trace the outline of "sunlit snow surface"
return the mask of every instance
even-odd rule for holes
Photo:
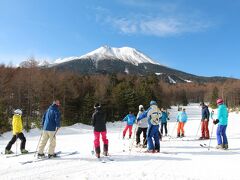
[[[161,153],[150,154],[141,152],[146,150],[133,147],[130,153],[129,148],[132,144],[132,140],[121,140],[121,134],[125,124],[120,122],[107,124],[109,144],[109,152],[115,161],[109,161],[106,163],[99,162],[91,153],[93,146],[93,131],[91,126],[80,124],[76,124],[72,126],[61,128],[57,136],[57,142],[56,151],[68,152],[77,151],[80,153],[75,155],[29,164],[21,165],[19,162],[36,159],[32,154],[11,158],[6,158],[5,155],[0,155],[0,180],[11,179],[19,179],[23,180],[28,179],[74,179],[78,180],[85,179],[112,179],[123,179],[134,180],[138,179],[147,180],[159,179],[168,180],[182,180],[203,179],[205,180],[240,179],[239,167],[240,151],[240,114],[230,113],[229,118],[229,124],[227,129],[227,133],[229,142],[229,150],[218,150],[214,148],[209,149],[200,147],[200,143],[209,145],[209,140],[198,141],[194,140],[200,136],[200,129],[196,138],[196,135],[200,122],[201,109],[197,103],[190,106],[185,107],[189,117],[189,121],[185,124],[185,135],[187,136],[182,139],[170,139],[164,136],[161,142]],[[28,133],[24,133],[27,139],[26,150],[35,151],[41,132],[35,128]],[[170,114],[170,120],[168,124],[169,134],[176,138],[176,121],[177,107],[171,107]],[[0,138],[0,149],[3,151],[11,137],[11,132],[3,134]],[[216,126],[214,126],[211,146],[216,146]],[[213,123],[209,123],[210,134]],[[15,143],[11,150],[16,151]],[[21,142],[18,140],[18,147]]]

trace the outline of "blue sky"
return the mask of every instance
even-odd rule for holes
[[[0,0],[0,63],[9,64],[17,64],[31,57],[41,60],[55,61],[56,59],[71,56],[79,56],[87,53],[103,45],[118,47],[129,46],[139,50],[161,64],[193,74],[207,76],[224,76],[240,78],[240,1],[236,0],[197,0],[199,1],[188,0],[80,0]]]

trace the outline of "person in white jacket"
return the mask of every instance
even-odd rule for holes
[[[138,126],[138,128],[136,134],[136,145],[139,146],[140,144],[140,137],[143,132],[143,147],[146,147],[147,145],[147,141],[146,137],[148,125],[148,120],[146,116],[145,118],[144,118],[137,122]],[[141,114],[143,114],[145,110],[144,109],[143,105],[139,105],[139,111],[137,115],[137,119]]]

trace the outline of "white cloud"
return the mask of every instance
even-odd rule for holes
[[[97,16],[96,21],[104,25],[109,25],[113,27],[121,33],[128,34],[138,34],[154,36],[163,37],[174,36],[183,34],[187,33],[200,32],[205,31],[214,25],[209,19],[207,19],[205,14],[198,10],[189,8],[186,10],[181,3],[175,1],[175,2],[170,3],[167,1],[162,1],[152,0],[148,1],[144,0],[136,1],[138,0],[131,0],[127,1],[122,1],[123,5],[136,7],[136,11],[127,12],[127,11],[123,14],[118,15],[114,12],[109,9],[98,7],[96,10]],[[152,8],[146,8],[150,6]]]
[[[142,16],[137,19],[135,18],[132,19],[120,18],[109,17],[107,22],[111,24],[122,33],[129,34],[141,34],[157,36],[162,37],[179,35],[185,33],[194,32],[198,32],[203,31],[209,28],[212,25],[208,22],[204,22],[204,21],[199,19],[193,20],[185,18],[171,17],[144,17]]]

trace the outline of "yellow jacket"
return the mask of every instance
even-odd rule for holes
[[[13,117],[12,123],[13,131],[13,135],[16,135],[17,133],[21,133],[23,129],[22,124],[22,122],[21,115],[16,115],[16,113]]]

